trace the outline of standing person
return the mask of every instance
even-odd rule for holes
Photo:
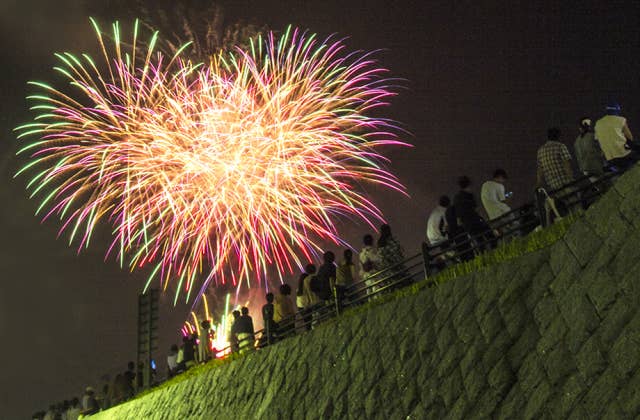
[[[592,126],[591,118],[585,117],[579,121],[579,133],[574,144],[574,150],[578,166],[582,174],[589,177],[593,181],[604,174],[603,168],[604,164],[603,156],[595,136]]]
[[[479,249],[484,250],[490,248],[494,248],[496,244],[495,236],[487,224],[477,211],[477,202],[471,190],[471,181],[469,177],[465,176],[461,176],[458,180],[460,191],[455,195],[454,200],[455,215],[460,225],[476,243]],[[465,251],[461,258],[464,260],[470,260],[473,256],[473,252],[471,249],[471,243],[463,246]]]
[[[291,287],[287,284],[282,284],[279,290],[279,294],[275,296],[274,305],[274,321],[278,326],[278,334],[283,337],[287,336],[294,326],[295,320],[295,310],[294,305],[290,297],[291,293]]]
[[[353,261],[353,251],[346,248],[343,254],[343,260],[338,265],[336,269],[336,274],[334,288],[340,307],[345,298],[346,289],[352,285],[356,277],[355,268]]]
[[[75,397],[71,400],[69,409],[67,411],[67,420],[76,420],[79,418],[81,411],[80,403],[78,398],[76,397]]]
[[[398,277],[404,277],[406,273],[403,264],[404,257],[402,248],[395,238],[393,237],[390,226],[387,223],[380,226],[380,237],[378,240],[377,246],[381,261],[382,269],[387,269],[386,273],[382,276],[389,280],[384,283],[394,282],[398,281]],[[408,282],[408,279],[404,279],[400,285]]]
[[[88,416],[97,413],[99,410],[99,406],[97,401],[95,397],[95,393],[92,387],[88,386],[85,391],[85,395],[83,397],[83,405],[81,413],[85,416]]]
[[[275,310],[273,302],[274,302],[274,297],[273,293],[267,293],[266,298],[266,304],[262,306],[263,325],[264,323],[263,345],[268,345],[274,343],[277,328],[276,324],[274,320],[274,316]]]
[[[255,335],[252,317],[249,314],[249,309],[246,307],[241,307],[241,315],[238,321],[237,333],[239,345],[239,353],[243,354],[253,349],[255,340]]]
[[[240,321],[241,313],[237,310],[232,311],[233,321],[230,329],[229,340],[230,345],[232,353],[238,353],[239,351],[238,329],[240,325]]]
[[[129,361],[127,366],[127,370],[125,371],[123,375],[126,381],[125,395],[125,399],[129,399],[134,396],[135,390],[136,379],[135,368],[135,364],[133,361]]]
[[[178,347],[175,343],[171,347],[167,356],[168,378],[172,377],[176,374],[178,362],[177,363],[178,351]]]
[[[427,222],[427,229],[426,234],[427,240],[430,246],[433,247],[443,244],[447,240],[448,230],[448,226],[445,215],[448,207],[450,206],[451,202],[450,198],[446,195],[442,195],[439,200],[439,204],[431,213]]]
[[[504,185],[507,179],[507,172],[503,169],[496,169],[493,174],[493,179],[484,182],[481,188],[481,200],[484,208],[490,220],[494,220],[511,211],[511,209],[505,202],[507,198]]]
[[[327,302],[331,299],[332,295],[331,285],[334,284],[336,277],[335,254],[330,251],[326,251],[323,255],[323,264],[320,266],[313,282],[310,283],[311,291],[316,294],[320,301]]]
[[[360,270],[360,278],[365,282],[367,295],[373,294],[377,290],[378,286],[374,284],[375,282],[375,274],[380,270],[381,266],[380,255],[373,245],[374,241],[372,235],[366,234],[363,238],[363,245],[364,245],[359,254]]]
[[[547,133],[548,141],[539,148],[537,152],[537,186],[541,187],[546,184],[552,190],[559,190],[564,186],[574,181],[573,172],[571,165],[571,156],[566,146],[559,141],[561,132],[558,128],[550,128]]]
[[[199,338],[198,347],[198,355],[200,363],[204,363],[211,359],[211,349],[212,337],[211,322],[208,320],[203,320],[201,323],[201,333]]]
[[[307,292],[308,284],[310,277],[315,276],[316,268],[314,264],[307,264],[304,271],[300,274],[296,296],[296,306],[302,318],[304,328],[311,331],[311,323],[312,317],[309,308],[312,304],[309,302],[310,290]]]
[[[183,336],[182,357],[182,361],[185,370],[190,368],[195,365],[195,346],[197,334],[194,334]]]
[[[621,114],[622,110],[619,104],[616,103],[606,106],[606,115],[598,120],[595,125],[595,136],[602,150],[607,161],[621,170],[626,170],[640,159],[640,145],[635,142],[626,120]]]

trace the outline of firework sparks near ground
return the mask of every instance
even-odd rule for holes
[[[126,46],[120,41],[120,26],[113,25],[113,42],[107,42],[94,22],[104,57],[103,68],[86,55],[57,54],[63,65],[55,69],[70,80],[70,92],[34,82],[44,93],[29,97],[37,103],[32,109],[43,112],[34,122],[18,128],[21,137],[38,136],[37,140],[25,146],[19,153],[30,153],[32,159],[18,174],[40,168],[27,185],[33,195],[43,197],[38,210],[46,218],[57,216],[79,250],[88,245],[94,228],[103,220],[111,224],[114,239],[106,255],[117,253],[122,264],[128,263],[132,269],[149,265],[153,268],[146,287],[157,278],[166,287],[175,280],[177,297],[184,289],[187,301],[196,284],[204,287],[211,282],[240,284],[264,276],[270,266],[282,274],[302,265],[320,252],[320,240],[342,244],[334,223],[337,217],[355,217],[370,224],[383,219],[380,212],[363,191],[362,184],[377,184],[403,192],[403,187],[384,167],[385,160],[377,151],[384,145],[402,145],[394,133],[399,132],[389,121],[365,115],[374,108],[385,105],[392,92],[384,73],[367,54],[347,54],[343,42],[326,40],[290,28],[279,37],[272,34],[251,40],[249,51],[239,49],[213,57],[210,63],[195,65],[177,55],[167,56],[156,50],[157,34],[148,43],[140,44],[136,23],[132,42]]]

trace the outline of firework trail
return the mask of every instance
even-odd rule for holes
[[[102,219],[112,226],[114,239],[106,255],[118,253],[121,264],[128,263],[132,269],[149,265],[153,268],[146,287],[158,278],[166,289],[171,282],[176,284],[176,300],[183,289],[187,300],[197,283],[204,289],[210,282],[239,284],[263,277],[270,266],[281,273],[294,270],[320,252],[320,240],[342,244],[333,221],[338,217],[354,217],[371,224],[383,219],[379,210],[367,197],[361,184],[377,184],[403,192],[403,187],[384,167],[385,160],[377,151],[384,145],[402,145],[394,133],[398,131],[389,121],[365,115],[393,95],[383,72],[367,54],[347,54],[343,43],[289,29],[280,37],[271,34],[251,40],[250,49],[218,54],[210,63],[196,65],[181,57],[181,50],[169,57],[156,50],[157,33],[146,43],[139,43],[136,23],[132,42],[126,46],[120,41],[120,26],[113,25],[112,55],[98,26],[94,23],[104,58],[103,70],[87,55],[57,54],[63,65],[55,69],[69,79],[72,92],[66,93],[42,83],[31,83],[45,92],[29,97],[37,103],[32,109],[43,111],[33,122],[18,128],[21,137],[38,136],[18,153],[30,153],[31,161],[17,173],[39,169],[27,185],[33,195],[43,197],[37,213],[44,212],[45,219],[55,215],[62,221],[60,232],[68,231],[80,250],[88,245],[93,231]]]

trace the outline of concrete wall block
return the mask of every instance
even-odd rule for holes
[[[513,341],[509,335],[506,331],[501,331],[493,340],[482,357],[482,362],[486,370],[489,370],[495,366],[504,355],[506,355],[513,344]]]
[[[551,268],[554,275],[557,276],[564,267],[568,264],[570,260],[574,260],[577,264],[577,260],[567,245],[564,241],[560,240],[553,244],[550,248],[550,254],[549,263]]]
[[[484,315],[479,323],[480,329],[487,343],[491,343],[495,336],[501,331],[505,330],[504,324],[502,320],[502,317],[497,308],[494,306]]]
[[[484,419],[491,418],[497,406],[503,398],[503,396],[497,394],[492,388],[488,388],[480,394],[480,397],[469,411],[469,415],[468,418],[473,419]]]
[[[542,335],[544,331],[548,329],[551,324],[560,314],[559,308],[556,303],[556,298],[550,294],[541,299],[533,310],[533,317]]]
[[[572,411],[576,404],[588,389],[580,374],[574,374],[569,376],[561,386],[554,389],[554,394],[547,404],[547,410],[552,419],[565,418]]]
[[[600,418],[604,412],[609,403],[615,396],[619,387],[620,381],[616,374],[613,370],[608,369],[599,377],[582,398],[580,403],[591,418]]]
[[[584,220],[577,220],[570,228],[563,238],[565,242],[572,253],[577,259],[582,267],[586,265],[601,246],[602,240]]]
[[[446,419],[449,420],[461,420],[467,418],[466,414],[467,414],[469,408],[469,404],[467,400],[464,395],[461,395],[455,403],[453,407],[447,414]]]
[[[521,417],[525,405],[527,400],[524,393],[517,383],[510,389],[510,390],[507,396],[502,401],[498,407],[495,414],[495,418],[499,420],[509,420]]]
[[[525,301],[528,308],[532,310],[543,297],[550,293],[549,285],[555,278],[550,266],[547,262],[540,266],[540,268],[532,279],[530,288],[527,291],[525,295]]]
[[[469,291],[458,299],[458,304],[453,310],[451,316],[452,321],[455,328],[458,329],[460,325],[466,323],[470,319],[474,319],[472,314],[476,305],[477,300],[473,292]]]
[[[640,369],[638,369],[630,380],[623,385],[615,399],[619,404],[627,418],[638,418],[640,415],[640,392],[637,391],[640,389]]]
[[[552,392],[552,386],[544,379],[542,379],[530,390],[529,397],[522,414],[522,419],[530,419],[539,418],[545,407],[545,405]]]
[[[481,363],[481,359],[486,350],[488,346],[482,338],[481,338],[476,340],[470,345],[466,347],[466,352],[460,361],[459,366],[462,376],[465,377],[469,375],[472,370],[476,368],[480,363],[480,368],[484,369]]]
[[[447,377],[443,379],[438,393],[445,405],[448,410],[451,410],[457,399],[461,396],[464,391],[463,383],[462,378],[458,370],[454,370]]]
[[[531,322],[531,317],[523,299],[519,296],[512,295],[509,303],[505,302],[500,306],[500,310],[505,326],[511,337],[516,341],[522,333],[524,325],[528,322]]]
[[[583,343],[600,324],[600,320],[593,305],[588,298],[582,285],[576,282],[570,289],[564,297],[558,302],[558,306],[563,317],[569,327],[569,333],[576,341],[574,344],[568,340],[567,344],[570,346],[570,351],[576,353]]]
[[[608,311],[615,302],[620,292],[616,280],[606,271],[600,270],[594,273],[585,273],[584,277],[580,280],[584,283],[589,300],[595,307],[599,318],[603,319],[606,315]]]
[[[550,385],[554,386],[564,380],[564,378],[572,374],[576,373],[577,370],[574,355],[569,352],[566,347],[560,344],[549,351],[542,359],[542,363],[545,369]]]
[[[632,319],[635,314],[638,305],[638,301],[630,298],[626,295],[622,294],[616,301],[607,313],[596,333],[599,338],[605,347],[611,346],[618,337],[627,323]]]
[[[638,183],[638,179],[640,179],[640,165],[634,165],[636,166],[630,169],[624,174],[617,179],[614,183],[613,188],[617,193],[623,197],[636,196],[640,195],[640,183]]]
[[[619,211],[622,216],[636,229],[640,229],[640,204],[637,196],[633,197],[627,197],[620,205]]]
[[[537,343],[541,338],[537,328],[533,322],[529,321],[524,327],[519,338],[515,342],[513,346],[509,349],[507,355],[510,364],[516,372],[520,367],[525,357],[530,353],[535,350]]]
[[[540,357],[535,353],[531,353],[526,357],[517,373],[518,381],[520,388],[527,394],[543,380],[547,380],[545,378],[546,375]]]
[[[585,383],[590,384],[606,369],[608,363],[605,358],[606,351],[598,335],[592,335],[585,343],[577,354],[576,357],[576,366],[581,376]]]
[[[463,344],[458,342],[453,342],[449,347],[440,361],[436,369],[436,373],[439,377],[443,378],[449,375],[453,369],[457,369],[459,362],[464,355],[464,351]]]
[[[479,301],[484,302],[482,303],[492,302],[497,299],[502,290],[503,286],[502,282],[498,280],[497,269],[489,269],[484,272],[482,277],[478,277],[475,283],[475,293]]]
[[[626,243],[621,247],[618,253],[609,266],[609,269],[614,278],[619,279],[623,278],[626,275],[633,270],[637,270],[637,263],[640,259],[640,229],[629,233]]]
[[[609,217],[613,214],[618,214],[620,205],[622,202],[622,197],[616,190],[612,188],[599,200],[590,206],[584,217],[584,220],[593,227],[595,232],[603,239],[608,236],[609,228]]]
[[[640,311],[636,310],[636,315],[623,330],[619,337],[614,343],[609,353],[609,359],[612,367],[621,379],[628,378],[637,370],[640,364]]]
[[[549,289],[553,294],[559,297],[564,295],[577,280],[578,280],[581,267],[576,258],[570,257],[565,262],[550,284]]]
[[[487,379],[488,382],[495,391],[497,395],[506,396],[510,389],[517,379],[508,361],[507,357],[503,356],[489,372]]]
[[[466,375],[463,375],[463,385],[465,389],[465,393],[466,397],[469,402],[474,402],[478,399],[480,394],[485,391],[487,384],[487,373],[484,369],[482,365],[476,365],[476,367],[468,371]]]

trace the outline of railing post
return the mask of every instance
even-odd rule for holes
[[[427,243],[423,241],[421,245],[422,247],[422,252],[423,262],[424,268],[425,278],[426,280],[429,276],[429,269],[431,257],[429,251],[429,247]]]
[[[334,302],[336,310],[336,316],[338,316],[340,312],[340,298],[339,298],[336,285],[334,283],[333,288]]]
[[[538,212],[541,226],[545,229],[548,225],[548,222],[546,214],[546,208],[545,204],[546,200],[546,195],[541,188],[537,188],[535,194],[536,205]]]

